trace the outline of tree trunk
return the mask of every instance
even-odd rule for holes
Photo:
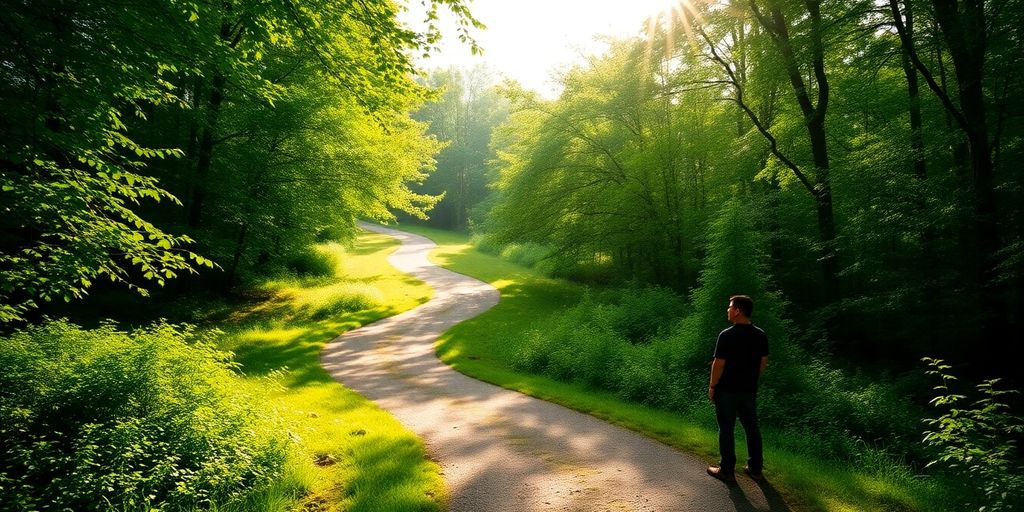
[[[841,299],[838,254],[830,181],[830,167],[825,126],[825,120],[829,102],[830,88],[825,71],[820,8],[820,0],[809,0],[805,1],[810,21],[810,47],[814,80],[816,103],[811,99],[809,84],[803,78],[791,40],[786,20],[779,5],[773,1],[766,15],[762,13],[755,0],[751,0],[751,6],[758,21],[769,34],[781,54],[791,86],[804,117],[810,143],[814,168],[813,182],[806,179],[801,180],[814,198],[818,222],[819,252],[822,280],[822,298],[825,306],[830,305]],[[789,162],[789,167],[794,168],[795,164]]]
[[[819,239],[819,256],[821,264],[823,283],[822,291],[824,304],[831,305],[840,299],[839,270],[836,241],[836,233],[831,188],[829,182],[829,175],[830,171],[825,129],[823,119],[819,121],[815,120],[807,125],[811,143],[812,155],[816,172],[816,188],[814,196],[818,223]]]
[[[213,77],[209,101],[207,105],[206,118],[199,144],[194,182],[188,215],[188,226],[195,229],[201,225],[202,208],[206,196],[205,183],[209,174],[212,160],[213,138],[219,118],[219,113],[223,98],[223,88],[227,78],[223,74],[218,72]]]
[[[983,83],[987,30],[983,1],[969,0],[959,4],[956,0],[932,0],[937,22],[947,46],[955,70],[960,111],[957,117],[962,130],[966,135],[973,193],[973,227],[976,249],[972,274],[978,283],[982,283],[981,308],[985,315],[983,334],[990,339],[998,339],[1006,324],[1005,289],[996,279],[997,252],[1000,248],[1000,235],[994,186],[992,158],[987,125]]]
[[[191,103],[191,110],[194,115],[189,115],[187,140],[186,144],[185,157],[179,164],[183,167],[180,171],[182,178],[185,182],[184,206],[185,222],[189,219],[197,182],[195,174],[200,131],[198,116],[201,109],[202,94],[204,89],[204,80],[200,77],[196,77],[193,83]]]
[[[218,70],[213,73],[206,111],[205,121],[199,143],[196,167],[192,192],[189,202],[189,208],[187,216],[187,223],[189,227],[196,228],[200,226],[202,221],[202,210],[206,195],[205,183],[211,166],[214,135],[217,127],[227,77],[222,71]],[[220,37],[222,41],[230,42],[232,38],[232,28],[229,22],[223,21],[220,28]]]
[[[249,226],[248,223],[242,223],[240,226],[238,235],[236,239],[236,245],[230,267],[228,271],[226,288],[229,290],[234,286],[234,283],[241,257],[244,251],[247,232]]]
[[[920,103],[919,85],[917,72],[914,68],[906,48],[902,48],[901,55],[901,64],[906,78],[909,106],[909,117],[911,133],[911,146],[913,158],[913,167],[916,178],[920,181],[924,181],[927,177],[925,156],[922,129],[923,124]],[[913,38],[914,30],[914,22],[912,4],[909,0],[904,5],[904,16],[908,37]]]

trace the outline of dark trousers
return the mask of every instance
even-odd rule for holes
[[[737,416],[746,434],[748,453],[748,459],[747,464],[752,471],[759,472],[763,469],[763,448],[761,436],[758,425],[756,407],[756,393],[739,393],[716,390],[714,398],[716,417],[719,428],[719,444],[721,456],[720,465],[723,471],[733,472],[736,462],[736,457],[734,433]]]

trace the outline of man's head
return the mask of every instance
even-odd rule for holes
[[[729,298],[728,318],[731,323],[742,323],[750,320],[753,309],[753,301],[749,296],[743,295],[734,295]]]

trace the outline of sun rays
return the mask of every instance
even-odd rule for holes
[[[648,0],[645,4],[651,13],[646,22],[644,64],[649,69],[654,64],[655,50],[658,46],[663,46],[663,52],[662,59],[667,60],[671,59],[675,50],[678,28],[682,28],[687,41],[695,47],[698,43],[693,30],[693,23],[703,23],[703,19],[693,0]]]

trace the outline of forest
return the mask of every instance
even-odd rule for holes
[[[934,397],[960,397],[947,385],[960,375],[959,390],[980,401],[974,413],[999,402],[1002,419],[988,418],[991,447],[974,453],[994,474],[1020,467],[1019,337],[1022,281],[1020,137],[1021,5],[1013,2],[894,2],[726,2],[683,6],[651,22],[646,37],[612,41],[607,52],[561,74],[562,95],[551,101],[511,83],[473,90],[481,69],[452,78],[443,113],[427,110],[433,133],[453,142],[439,153],[439,167],[418,190],[445,194],[427,225],[472,232],[478,247],[553,275],[597,286],[598,291],[564,315],[525,336],[518,368],[615,392],[621,396],[672,410],[689,411],[699,398],[708,342],[724,325],[721,309],[731,293],[751,293],[759,303],[755,319],[776,343],[785,374],[766,383],[775,393],[769,421],[805,429],[830,452],[856,458],[863,448],[834,445],[863,442],[922,466],[930,460],[922,422],[937,404],[953,408],[945,434],[981,431],[955,422],[967,404]],[[453,138],[450,120],[462,120]]]
[[[754,296],[756,321],[772,339],[773,369],[765,381],[764,422],[806,434],[801,448],[850,463],[878,453],[916,475],[937,471],[952,481],[981,481],[960,497],[973,509],[1012,510],[1024,500],[1021,346],[1024,308],[1024,7],[1019,0],[770,0],[682,2],[648,21],[642,36],[609,40],[607,51],[559,74],[560,96],[547,99],[488,68],[420,70],[415,59],[437,49],[440,11],[455,17],[457,38],[477,52],[472,32],[485,29],[465,0],[423,0],[425,25],[413,30],[398,20],[404,1],[15,0],[6,5],[0,40],[0,336],[0,510],[49,510],[52,504],[98,510],[97,493],[119,488],[117,510],[217,508],[279,478],[289,456],[270,417],[205,330],[162,322],[138,325],[123,310],[148,309],[174,321],[171,303],[245,297],[266,279],[315,273],[323,264],[313,245],[355,240],[357,219],[424,225],[471,234],[476,248],[589,289],[584,299],[516,338],[515,370],[583,384],[654,408],[686,413],[705,387],[710,340],[723,328],[730,294]],[[131,369],[146,357],[174,374],[138,384],[145,397],[101,376]],[[67,376],[50,365],[77,352],[104,362]],[[96,468],[127,449],[138,450],[134,469],[102,476]],[[224,413],[208,423],[184,421],[190,401]],[[55,372],[76,383],[74,396],[55,394],[46,381]],[[77,316],[105,297],[116,307],[86,321]],[[161,396],[188,374],[205,376],[175,396]],[[80,418],[65,433],[50,433],[57,418]],[[242,424],[264,425],[247,435]],[[141,476],[155,466],[160,479]]]

